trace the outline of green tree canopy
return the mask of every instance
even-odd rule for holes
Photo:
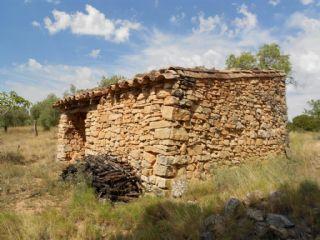
[[[46,130],[48,130],[52,127],[57,125],[59,120],[59,112],[54,107],[53,109],[53,104],[59,99],[53,94],[49,94],[45,100],[38,102],[32,106],[31,110],[30,110],[32,118],[37,121],[39,121],[40,125]]]
[[[63,94],[64,98],[65,97],[72,95],[76,95],[74,94],[84,91],[81,89],[77,89],[77,88],[74,84],[70,84],[69,90],[65,91]]]
[[[313,117],[318,118],[320,119],[320,100],[312,100],[308,101],[308,104],[310,108],[311,109],[305,110],[305,113]]]
[[[0,116],[4,116],[5,115],[10,111],[14,109],[24,108],[28,108],[29,107],[31,103],[27,100],[17,94],[16,92],[12,91],[7,93],[5,92],[0,92]]]
[[[103,76],[98,85],[100,87],[106,87],[110,85],[114,84],[121,80],[125,79],[126,78],[120,75],[113,75],[109,77],[107,77]]]
[[[319,131],[320,129],[320,119],[304,114],[300,115],[299,115],[293,118],[292,123],[290,127],[291,130],[295,130],[314,131]]]
[[[258,50],[257,57],[260,69],[266,69],[271,68],[284,71],[287,75],[290,75],[292,68],[290,60],[289,55],[287,55],[281,54],[281,50],[278,44],[273,43],[271,44],[266,44],[260,47],[259,52]]]
[[[289,129],[294,130],[316,131],[320,131],[320,100],[310,100],[309,102],[308,100],[309,109],[305,109],[304,114],[296,116],[297,117],[293,118],[292,122],[289,126]]]
[[[255,56],[248,52],[244,52],[244,53],[237,57],[233,54],[229,55],[229,56],[226,61],[226,64],[228,69],[232,68],[251,69],[257,67],[257,60]]]
[[[287,83],[295,83],[291,76],[292,68],[289,55],[282,54],[279,45],[273,43],[271,44],[266,44],[260,47],[257,53],[253,54],[248,52],[244,52],[237,56],[233,54],[229,55],[226,60],[226,67],[229,69],[233,68],[248,69],[258,68],[261,69],[270,69],[270,68],[283,71],[287,74]]]
[[[12,126],[23,125],[28,118],[28,109],[31,103],[27,100],[20,96],[16,93],[16,92],[13,91],[9,92],[0,92],[0,125],[4,128],[5,132],[9,126]]]

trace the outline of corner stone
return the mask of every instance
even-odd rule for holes
[[[185,129],[185,128],[180,127],[182,128],[164,128],[156,129],[155,132],[154,137],[158,139],[170,139],[175,140],[184,141],[188,140],[188,133]]]
[[[174,107],[170,106],[163,106],[161,110],[162,116],[164,119],[171,120],[175,120],[186,121],[190,120],[190,112],[187,110]]]
[[[165,166],[157,164],[156,164],[154,168],[154,171],[155,175],[159,176],[168,177],[173,177],[174,175],[174,168],[171,166]]]

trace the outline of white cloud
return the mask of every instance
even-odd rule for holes
[[[186,16],[184,12],[182,12],[175,15],[172,15],[170,18],[170,22],[175,25],[180,25],[183,20],[185,17]]]
[[[90,57],[94,58],[98,58],[100,55],[101,50],[99,49],[93,49],[89,54]]]
[[[226,56],[232,53],[238,53],[249,49],[256,48],[262,44],[276,41],[269,30],[260,29],[258,25],[258,21],[253,13],[249,12],[244,4],[238,11],[245,16],[243,19],[238,18],[231,20],[231,24],[224,20],[222,16],[217,15],[205,17],[203,12],[192,18],[192,22],[197,25],[193,29],[192,33],[185,35],[172,34],[164,33],[156,29],[146,37],[147,46],[137,50],[137,53],[125,55],[120,58],[119,63],[124,64],[127,68],[127,73],[131,73],[153,69],[173,65],[178,65],[190,67],[202,65],[208,67],[224,68]],[[236,22],[241,25],[245,21],[250,23],[246,31],[235,31],[234,24]]]
[[[313,0],[300,0],[300,2],[304,5],[308,5],[313,3],[315,1]]]
[[[299,84],[298,88],[288,88],[288,99],[289,111],[292,116],[299,114],[306,106],[306,102],[311,99],[320,99],[320,95],[319,91],[320,87],[320,47],[319,43],[320,35],[320,18],[311,18],[300,12],[296,12],[290,16],[286,24],[287,28],[296,28],[300,31],[297,35],[288,37],[288,40],[283,45],[285,52],[289,53],[290,55],[293,67],[293,75]]]
[[[220,32],[223,33],[228,30],[228,28],[226,24],[223,20],[219,15],[211,16],[210,16],[206,18],[203,13],[200,13],[197,17],[193,17],[192,20],[192,22],[197,23],[199,23],[198,24],[197,28],[193,28],[194,33],[195,32],[202,33],[211,32],[215,30]]]
[[[86,5],[86,13],[78,12],[70,14],[62,11],[54,10],[52,11],[53,17],[53,21],[48,17],[44,18],[44,23],[46,28],[50,34],[54,34],[64,30],[70,29],[72,33],[79,35],[89,35],[103,37],[107,40],[118,42],[123,42],[128,40],[130,35],[130,31],[140,29],[141,27],[140,23],[120,19],[114,20],[108,19],[105,15],[95,8],[90,5]]]
[[[61,3],[61,1],[59,0],[46,0],[46,2],[54,4],[56,4],[56,5]]]
[[[232,53],[237,54],[250,48],[256,48],[266,42],[274,42],[275,40],[270,34],[270,32],[265,30],[253,29],[249,32],[244,33],[240,32],[230,34],[230,31],[220,31],[221,27],[218,28],[219,35],[216,33],[215,28],[210,27],[206,28],[197,27],[192,33],[186,35],[181,35],[164,33],[158,30],[154,30],[150,35],[146,37],[148,39],[147,46],[137,50],[136,54],[129,54],[121,57],[118,63],[124,65],[128,71],[123,74],[133,73],[165,67],[172,65],[178,65],[187,67],[202,66],[220,68],[224,68],[225,60],[228,55]],[[226,27],[223,28],[229,29],[227,24],[223,21],[219,24]],[[119,67],[118,70],[124,70]],[[213,31],[208,32],[209,29]]]
[[[269,4],[274,5],[272,6],[277,6],[280,2],[280,0],[269,0]]]
[[[249,11],[247,6],[244,4],[242,4],[238,10],[239,13],[243,15],[243,17],[241,18],[237,18],[234,20],[234,24],[240,29],[246,30],[250,30],[256,27],[258,22],[257,20],[257,16]]]
[[[54,93],[61,97],[62,91],[68,90],[70,84],[74,84],[77,88],[82,89],[91,88],[97,85],[102,76],[108,75],[106,71],[100,68],[84,66],[74,66],[59,64],[51,64],[41,63],[35,59],[29,58],[27,62],[7,69],[0,69],[0,75],[5,79],[14,79],[3,83],[5,88],[14,90],[31,101],[37,101],[43,99],[48,93]]]
[[[225,56],[229,53],[225,50],[229,48],[229,41],[223,41],[226,40],[219,37],[217,37],[195,33],[188,36],[181,36],[164,34],[156,30],[152,34],[148,46],[141,50],[136,54],[127,55],[122,57],[120,60],[131,72],[136,72],[150,70],[157,68],[166,67],[172,65],[178,65],[188,67],[203,65],[209,67],[222,67],[224,62]]]
[[[26,67],[30,68],[28,69],[38,70],[42,68],[42,65],[34,59],[32,58],[28,59],[28,62],[24,65],[21,66]]]
[[[45,26],[51,34],[54,34],[62,30],[64,30],[70,27],[71,17],[67,13],[55,10],[53,10],[52,13],[54,17],[55,21],[56,22],[52,22],[50,18],[48,17],[45,18],[44,21]]]
[[[41,24],[37,21],[32,21],[32,23],[31,23],[33,27],[40,28],[41,26]]]
[[[47,3],[51,3],[56,5],[61,3],[61,0],[46,0]],[[23,2],[27,4],[32,2],[34,0],[23,0],[25,1]]]

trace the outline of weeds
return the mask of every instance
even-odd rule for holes
[[[8,163],[17,164],[25,164],[25,159],[23,155],[22,155],[20,151],[16,151],[14,152],[8,151],[10,152],[0,152],[0,164]]]

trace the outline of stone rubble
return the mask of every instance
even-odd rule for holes
[[[262,239],[291,240],[308,240],[319,239],[320,235],[318,236],[315,231],[313,233],[309,226],[305,225],[302,220],[300,224],[295,224],[286,215],[271,213],[267,213],[265,209],[253,208],[249,205],[253,205],[247,199],[242,201],[236,198],[230,198],[225,204],[223,214],[213,214],[204,219],[203,223],[203,227],[201,231],[200,238],[202,240],[229,239],[251,239],[255,240]],[[238,235],[234,233],[232,238],[226,236],[226,233],[230,233],[230,231],[239,231]],[[267,200],[271,204],[273,196],[271,194],[268,199],[258,200],[259,201],[263,201]],[[232,229],[236,227],[237,229]]]

